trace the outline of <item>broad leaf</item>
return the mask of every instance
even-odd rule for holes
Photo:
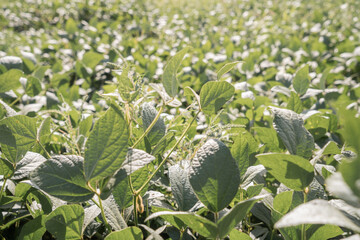
[[[229,150],[224,143],[215,139],[210,139],[198,150],[195,157],[192,162],[192,166],[190,169],[189,177],[190,183],[195,193],[201,202],[211,211],[218,212],[228,206],[237,192],[240,182],[240,176],[238,167]]]
[[[250,162],[250,155],[256,152],[257,148],[256,146],[257,144],[255,140],[252,136],[252,135],[246,131],[241,133],[236,138],[233,145],[231,149],[231,153],[238,165],[241,177],[244,174],[249,166]]]
[[[307,238],[305,238],[310,240],[327,239],[331,239],[343,234],[343,232],[341,228],[337,226],[331,225],[324,225],[319,227],[318,225],[311,225],[311,226],[306,232]],[[314,233],[310,230],[315,229]]]
[[[247,234],[240,231],[236,229],[234,229],[230,232],[229,236],[230,240],[252,240],[252,238],[248,235]]]
[[[256,156],[262,165],[264,165],[268,172],[274,176],[278,181],[282,183],[288,187],[297,191],[301,191],[305,189],[312,181],[314,177],[314,168],[309,161],[303,158],[298,156],[278,153],[271,153],[267,154],[261,154]]]
[[[82,235],[88,225],[99,215],[100,215],[101,211],[99,207],[95,204],[89,207],[85,208],[84,209],[84,219],[82,229]]]
[[[45,224],[45,216],[43,215],[41,215],[25,223],[21,230],[19,237],[19,239],[26,240],[35,240],[42,239],[42,237],[46,231]]]
[[[98,63],[103,59],[103,55],[92,51],[89,51],[84,54],[82,61],[84,64],[86,66],[92,69],[95,68]]]
[[[189,166],[189,162],[184,160],[175,165],[171,166],[169,169],[169,174],[171,189],[178,207],[182,211],[187,211],[191,209],[198,201],[192,189],[188,178]]]
[[[115,201],[113,197],[111,196],[104,201],[103,200],[103,204],[106,220],[107,218],[108,222],[110,225],[115,231],[123,229],[127,227],[127,225],[121,214]]]
[[[17,69],[12,69],[0,75],[0,93],[6,92],[12,90],[16,90],[21,85],[19,80],[21,76],[22,78],[23,73],[21,70]]]
[[[87,180],[96,179],[109,176],[117,171],[125,160],[128,148],[128,144],[129,132],[127,123],[117,111],[111,108],[97,121],[86,143],[84,167],[85,176]]]
[[[209,114],[215,114],[226,102],[230,100],[233,95],[234,95],[235,89],[230,83],[224,81],[222,82],[217,82],[211,81],[202,86],[200,94],[201,109],[206,113]]]
[[[7,117],[9,117],[17,115],[17,112],[7,104],[3,101],[0,99],[0,103],[6,111],[7,115]]]
[[[305,94],[309,86],[309,66],[307,65],[305,66],[299,70],[297,72],[293,80],[293,86],[296,92],[300,95],[301,95]]]
[[[280,219],[275,225],[276,228],[281,228],[295,226],[303,224],[329,224],[347,228],[354,231],[358,232],[360,231],[360,227],[355,224],[348,218],[339,210],[328,203],[327,201],[318,199],[303,204],[297,207],[293,210]]]
[[[300,156],[306,158],[310,158],[312,154],[312,151],[315,147],[314,143],[314,139],[312,135],[305,129],[303,121],[301,117],[293,111],[279,108],[270,107],[274,114],[274,127],[288,150],[291,154]]]
[[[36,143],[36,137],[37,133],[36,128],[36,119],[21,115],[11,116],[0,121],[0,125],[5,125],[11,132],[12,138],[11,136],[4,138],[0,141],[3,147],[7,148],[5,150],[3,149],[4,154],[8,157],[8,159],[15,163],[19,161],[25,156],[26,152],[30,150]],[[3,127],[1,127],[1,133],[3,133],[6,129]],[[14,143],[13,138],[15,138],[16,146],[15,148],[13,147]],[[9,134],[7,132],[6,136]]]
[[[178,68],[179,68],[182,61],[186,53],[187,53],[189,49],[188,47],[183,49],[174,55],[168,62],[165,67],[162,79],[164,87],[167,93],[170,97],[175,97],[178,93],[178,88],[179,84],[176,76]]]
[[[235,61],[235,62],[225,64],[217,73],[217,79],[220,80],[223,75],[230,71],[239,63],[240,63],[239,61]]]
[[[108,235],[105,239],[106,240],[143,240],[143,235],[141,229],[140,229],[137,227],[129,227],[122,230],[113,232]]]
[[[69,18],[66,22],[65,27],[66,32],[69,34],[74,34],[78,31],[78,27],[77,27],[76,23],[73,18]]]
[[[303,111],[303,106],[300,98],[295,92],[291,92],[291,95],[288,101],[287,108],[288,109],[293,111],[299,114]]]
[[[41,155],[37,153],[31,152],[27,152],[23,159],[20,160],[16,165],[14,176],[11,178],[14,180],[18,180],[24,178],[28,178],[30,173],[44,162],[46,161],[46,158],[45,158]]]
[[[141,168],[146,166],[148,164],[155,160],[155,157],[149,154],[142,150],[129,148],[126,157],[126,159],[121,168],[125,170],[127,174],[128,175],[129,175]]]
[[[227,213],[217,222],[218,230],[218,237],[223,238],[225,238],[229,233],[238,223],[244,219],[246,215],[251,209],[255,203],[264,197],[265,196],[258,196],[241,202],[237,204]]]
[[[57,240],[77,240],[82,238],[82,228],[84,217],[84,211],[82,206],[78,205],[64,205],[57,208],[46,217],[45,224],[47,230],[56,237]]]
[[[38,78],[31,76],[30,75],[27,79],[25,89],[26,94],[31,97],[35,97],[36,96],[41,92],[42,88],[40,80]]]
[[[190,228],[197,232],[203,236],[209,238],[215,238],[217,234],[217,228],[216,224],[205,218],[198,215],[194,213],[176,211],[178,212],[167,211],[163,211],[161,212],[157,212],[150,215],[145,221],[148,221],[154,218],[164,216],[173,216],[179,219],[183,222]]]
[[[4,178],[8,178],[7,179],[12,177],[14,173],[14,167],[12,163],[5,159],[1,158],[0,159],[0,175],[3,175]]]
[[[155,124],[148,133],[147,135],[149,142],[150,140],[151,145],[155,145],[165,134],[166,130],[166,127],[164,121],[161,116],[155,123]],[[143,127],[144,131],[149,127],[155,118],[158,113],[156,109],[151,104],[146,102],[142,106],[142,110],[141,114],[143,123]]]
[[[32,182],[42,190],[51,195],[65,201],[72,202],[83,202],[91,199],[94,193],[89,190],[86,183],[84,176],[83,169],[83,158],[78,156],[72,155],[59,155],[52,158],[43,163],[30,174],[30,178]]]

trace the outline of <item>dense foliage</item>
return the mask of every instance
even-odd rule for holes
[[[20,1],[5,1],[0,10],[0,168],[1,181],[0,202],[0,234],[3,239],[218,239],[300,239],[360,239],[360,225],[360,118],[360,4],[359,0],[299,1],[262,0],[184,1],[89,0],[85,1],[24,0]]]

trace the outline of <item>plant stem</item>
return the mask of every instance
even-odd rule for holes
[[[1,201],[4,189],[5,189],[5,185],[6,185],[7,178],[4,178],[4,181],[0,191],[0,201]]]
[[[305,224],[302,224],[301,229],[301,240],[306,240],[306,231]],[[307,201],[307,195],[309,191],[308,187],[303,191],[304,195],[304,201],[302,202],[306,203]]]
[[[99,203],[97,203],[93,198],[92,200],[101,210],[101,214],[105,225],[109,232],[109,234],[112,230],[108,222],[107,221],[104,210],[102,203],[102,201],[100,197],[100,196],[101,195],[96,193],[97,197],[98,197]]]
[[[37,142],[42,149],[50,160],[51,156],[45,148],[38,139]]]
[[[172,153],[176,148],[184,137],[188,131],[195,120],[196,120],[197,116],[200,112],[201,111],[198,111],[186,128],[183,132],[179,139],[178,140],[172,148],[167,155],[162,161],[159,165],[154,171],[148,178],[144,184],[136,191],[137,194],[141,192],[146,186],[154,176],[164,164],[168,159]]]
[[[153,120],[151,124],[148,127],[139,139],[133,144],[132,148],[135,148],[142,140],[150,131],[156,123],[159,118],[161,113],[162,113],[164,107],[164,103],[163,103],[160,108],[156,116]]]
[[[134,220],[135,226],[138,226],[138,222],[137,209],[137,195],[136,193],[133,197],[134,213]]]

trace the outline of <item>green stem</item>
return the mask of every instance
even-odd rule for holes
[[[6,185],[7,178],[4,178],[4,181],[0,191],[0,201],[1,201],[4,189],[5,189],[5,185]]]
[[[51,156],[45,148],[38,139],[37,142],[42,149],[46,154],[49,159],[51,158]]]
[[[172,153],[176,148],[184,137],[188,131],[195,120],[196,120],[197,116],[200,112],[201,111],[198,111],[186,128],[183,132],[179,139],[178,140],[172,148],[167,155],[162,161],[159,165],[154,171],[148,178],[144,184],[136,191],[136,193],[140,193],[146,186],[155,175],[168,159]]]
[[[31,216],[31,214],[27,214],[25,215],[24,215],[20,217],[14,219],[10,221],[4,225],[1,225],[0,228],[1,231],[9,227],[13,224],[19,221],[20,220]]]
[[[160,114],[162,113],[164,107],[164,103],[163,103],[160,108],[156,116],[153,120],[152,122],[145,131],[139,139],[133,144],[132,148],[135,148],[142,140],[150,131],[156,123],[159,118],[160,118]]]
[[[306,236],[306,230],[305,226],[307,225],[303,224],[302,223],[301,230],[301,238],[302,240],[306,240],[307,239]],[[304,201],[302,202],[306,203],[307,201],[308,188],[305,188],[304,193],[303,191],[304,195]]]
[[[138,222],[137,209],[137,196],[138,196],[136,193],[134,196],[133,194],[133,198],[134,212],[134,220],[135,226],[138,226]]]
[[[107,221],[104,210],[102,203],[102,201],[100,197],[100,194],[96,194],[98,193],[95,194],[98,196],[99,203],[97,203],[93,198],[92,200],[101,210],[101,214],[105,225],[109,232],[110,234],[112,231],[112,230],[108,222]]]

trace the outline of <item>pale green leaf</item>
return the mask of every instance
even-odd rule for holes
[[[304,67],[297,71],[297,72],[293,80],[293,86],[296,92],[300,95],[301,95],[305,94],[309,86],[309,67],[310,66],[306,65]]]
[[[204,112],[208,114],[215,114],[226,102],[230,100],[233,95],[234,95],[235,89],[230,83],[226,82],[216,82],[213,81],[205,83],[201,89],[200,96],[201,107]]]
[[[225,64],[217,73],[217,79],[220,80],[222,76],[230,71],[239,63],[240,63],[239,61],[235,61],[235,62]]]
[[[122,230],[113,232],[108,235],[105,239],[106,240],[143,240],[143,235],[141,229],[137,228],[139,227],[129,227]]]

